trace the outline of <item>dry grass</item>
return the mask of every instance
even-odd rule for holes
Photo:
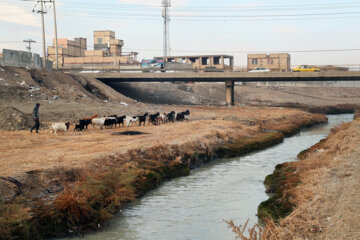
[[[272,128],[302,119],[312,119],[313,115],[296,110],[242,107],[228,108],[204,107],[195,107],[191,109],[193,121],[180,123],[171,123],[158,126],[134,127],[109,130],[93,130],[83,133],[75,133],[71,131],[66,134],[55,136],[46,130],[37,135],[31,134],[27,131],[1,132],[0,141],[0,176],[17,176],[29,171],[52,169],[58,167],[84,168],[97,159],[102,159],[107,156],[117,154],[124,154],[129,150],[137,148],[146,149],[162,144],[177,145],[193,141],[204,141],[206,136],[212,136],[216,134],[218,138],[225,140],[235,135],[248,135],[259,131],[259,123],[270,120],[271,124],[263,124],[266,129]],[[118,135],[127,131],[138,131],[144,133],[140,135]],[[224,116],[236,116],[236,121],[226,121],[222,120]],[[253,126],[247,125],[250,120],[257,124]]]
[[[274,233],[273,235],[273,230],[275,226],[273,222],[268,220],[266,221],[267,223],[265,228],[264,228],[258,224],[254,224],[252,227],[248,228],[248,224],[249,220],[243,225],[237,225],[231,220],[229,221],[225,221],[233,231],[235,234],[237,239],[246,240],[264,240],[273,239]]]

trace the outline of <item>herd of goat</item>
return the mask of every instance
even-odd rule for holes
[[[177,113],[173,111],[167,114],[159,112],[155,114],[150,114],[146,113],[140,116],[128,116],[126,115],[118,117],[117,115],[105,116],[100,118],[96,115],[90,118],[86,118],[80,119],[78,123],[75,126],[74,131],[82,131],[87,130],[89,125],[103,129],[104,127],[111,128],[117,127],[117,125],[125,127],[129,127],[133,124],[138,122],[139,126],[145,126],[147,120],[149,125],[159,125],[162,123],[189,120],[190,118],[190,110],[185,110],[187,111]],[[57,131],[68,131],[71,122],[66,123],[53,123],[51,127],[55,135]]]

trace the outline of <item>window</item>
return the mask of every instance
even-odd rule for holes
[[[219,57],[214,57],[214,65],[220,65],[221,63],[221,58]]]
[[[269,58],[271,59],[269,59],[266,61],[270,64],[273,64],[273,59]]]
[[[254,65],[258,64],[258,59],[252,59],[252,64],[254,64]]]
[[[202,60],[202,65],[209,65],[209,57],[203,57],[201,58]]]
[[[97,40],[97,44],[102,44],[102,38],[98,38]]]

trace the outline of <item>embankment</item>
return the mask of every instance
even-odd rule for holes
[[[192,121],[156,126],[136,127],[119,129],[97,130],[79,134],[75,133],[56,137],[47,133],[34,136],[27,132],[3,132],[3,143],[0,147],[1,178],[0,183],[1,196],[0,209],[0,239],[38,239],[84,233],[101,227],[126,203],[155,188],[165,180],[189,174],[189,170],[217,157],[230,157],[261,149],[281,142],[283,137],[298,131],[302,128],[327,121],[326,117],[290,109],[237,107],[233,108],[194,107],[189,109],[192,113]]]
[[[333,128],[329,136],[310,148],[299,153],[297,162],[286,163],[278,165],[273,174],[268,176],[265,180],[269,192],[273,193],[273,197],[261,204],[258,209],[258,215],[262,218],[271,218],[275,221],[275,225],[270,222],[267,226],[268,239],[359,239],[360,215],[359,207],[360,201],[360,190],[359,186],[360,176],[360,167],[359,163],[360,151],[359,147],[360,137],[360,120],[357,113],[353,122],[344,124]]]

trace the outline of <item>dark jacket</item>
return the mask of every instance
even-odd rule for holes
[[[37,105],[33,110],[33,118],[35,119],[39,119],[39,108]]]

